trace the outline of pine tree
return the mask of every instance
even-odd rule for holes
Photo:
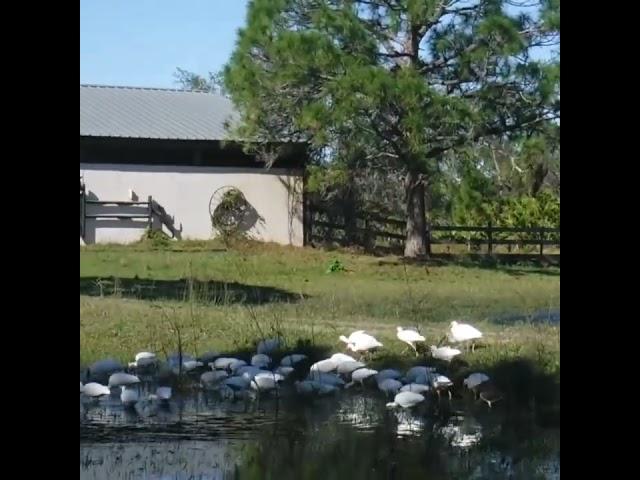
[[[360,167],[390,169],[404,176],[406,227],[405,256],[412,257],[428,255],[425,192],[446,152],[470,145],[485,137],[502,137],[529,131],[559,116],[559,54],[548,60],[535,60],[536,50],[559,43],[559,0],[502,1],[498,0],[251,0],[248,6],[247,25],[240,30],[237,45],[224,75],[225,86],[243,116],[238,135],[253,142],[306,141],[318,157],[342,147],[357,152]]]

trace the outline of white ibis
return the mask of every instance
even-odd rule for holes
[[[402,376],[401,372],[395,369],[386,369],[379,371],[379,372],[376,377],[376,379],[379,383],[381,381],[389,378],[397,380],[401,378]]]
[[[168,401],[171,399],[172,395],[172,388],[170,387],[165,386],[161,386],[156,389],[156,395],[158,400],[163,401]]]
[[[343,375],[348,375],[352,373],[356,370],[363,368],[366,366],[364,363],[357,361],[346,361],[341,363],[337,367],[337,373]]]
[[[221,370],[216,370],[214,371],[208,371],[203,373],[200,377],[200,382],[203,388],[207,389],[215,387],[218,383],[227,378],[228,378],[228,372]]]
[[[280,366],[285,367],[290,367],[294,366],[298,363],[303,361],[307,359],[307,356],[303,354],[292,354],[284,357],[280,360]]]
[[[339,338],[343,341],[347,340],[347,348],[354,352],[368,352],[375,349],[383,346],[384,345],[371,335],[364,333],[359,334],[346,339],[343,335]]]
[[[270,365],[272,360],[271,359],[268,355],[264,354],[255,354],[251,359],[251,365],[254,366],[262,368],[266,368]]]
[[[432,386],[439,398],[441,390],[447,391],[449,399],[450,401],[452,396],[450,388],[453,386],[453,382],[447,377],[443,375],[436,374],[432,381]]]
[[[471,342],[471,348],[474,352],[474,340],[482,338],[483,334],[479,330],[472,326],[468,324],[461,324],[453,320],[450,324],[450,329],[448,335],[449,341],[456,343],[467,342]]]
[[[139,396],[138,391],[134,389],[127,385],[123,385],[120,397],[122,404],[126,407],[134,406],[137,401],[139,400]]]
[[[410,383],[405,385],[404,385],[400,388],[400,392],[405,392],[407,391],[412,392],[419,393],[421,394],[425,392],[429,392],[431,389],[429,385],[422,384],[418,383]]]
[[[338,362],[330,358],[321,360],[311,365],[310,372],[320,372],[327,373],[336,370],[338,365]]]
[[[425,342],[425,337],[419,334],[416,330],[410,329],[406,329],[398,325],[397,330],[397,338],[403,342],[406,343],[413,349],[417,356],[418,354],[415,343],[419,342]]]
[[[345,385],[345,388],[348,388],[352,386],[356,383],[360,383],[363,387],[365,380],[374,376],[378,374],[377,370],[366,368],[361,368],[352,372],[351,378],[351,382]]]
[[[342,387],[346,384],[342,379],[335,374],[331,373],[315,371],[316,372],[310,372],[307,378],[307,380],[315,381],[320,383],[332,385],[338,387]]]
[[[473,373],[463,380],[463,385],[468,389],[474,392],[474,397],[477,393],[477,390],[480,385],[488,381],[489,381],[489,377],[483,373]]]
[[[240,360],[232,357],[220,357],[209,363],[209,365],[212,369],[219,370],[225,370],[229,369],[229,366]]]
[[[432,345],[430,348],[432,357],[448,362],[450,362],[456,356],[462,353],[460,350],[447,346],[437,347]]]
[[[378,382],[378,389],[384,393],[388,396],[392,394],[396,394],[400,389],[402,387],[402,383],[399,381],[391,378],[387,378]]]
[[[135,375],[124,373],[118,372],[120,373],[115,373],[110,376],[108,382],[108,387],[112,388],[130,385],[136,384],[140,384],[140,379]]]
[[[354,358],[346,354],[342,353],[335,353],[329,358],[339,364],[340,363],[348,361],[356,361]]]
[[[386,404],[387,408],[395,408],[399,407],[404,408],[410,408],[414,407],[419,404],[425,400],[424,396],[418,393],[409,391],[404,391],[406,392],[401,392],[395,395],[394,401]]]
[[[82,390],[84,395],[93,398],[112,394],[109,387],[103,385],[96,382],[91,382],[86,384],[85,384]]]

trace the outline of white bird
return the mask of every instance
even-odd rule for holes
[[[303,354],[292,354],[286,356],[282,358],[280,362],[280,366],[287,367],[291,367],[302,361],[306,360],[307,356]]]
[[[450,329],[448,335],[449,341],[456,343],[463,342],[471,342],[471,347],[473,352],[475,346],[473,341],[482,338],[483,334],[479,330],[472,326],[468,324],[460,324],[453,320],[450,324]]]
[[[135,361],[128,364],[129,368],[139,369],[143,369],[157,366],[156,365],[158,360],[156,354],[151,352],[140,352],[135,355]]]
[[[80,393],[83,393],[84,389],[84,387],[82,381],[80,381]]]
[[[330,358],[321,360],[311,365],[310,372],[322,372],[327,373],[336,370],[338,365],[338,362]]]
[[[410,408],[414,407],[425,400],[425,397],[421,394],[409,391],[404,391],[406,392],[401,392],[395,395],[394,401],[386,404],[387,408],[395,408],[399,407],[406,408]]]
[[[217,358],[214,362],[210,363],[209,364],[210,367],[217,370],[227,370],[231,364],[238,361],[240,359],[229,357],[219,357],[221,358]]]
[[[255,354],[251,359],[251,365],[254,366],[262,368],[266,368],[270,365],[272,360],[271,359],[268,355],[264,354]]]
[[[435,372],[435,368],[431,367],[423,366],[414,366],[408,370],[404,378],[406,382],[411,383],[417,383],[426,384],[430,383],[430,378],[432,373]]]
[[[346,337],[343,335],[340,336],[339,339],[348,345],[349,344],[353,342],[357,337],[361,335],[365,335],[365,331],[363,330],[353,331],[349,336],[350,337]]]
[[[335,353],[329,358],[339,364],[343,362],[352,361],[356,361],[356,359],[350,356],[343,353]]]
[[[140,352],[136,354],[134,358],[135,362],[139,362],[140,360],[147,359],[153,359],[155,360],[157,358],[155,353],[149,352]]]
[[[448,346],[437,347],[433,345],[429,348],[431,349],[431,354],[434,358],[449,362],[456,356],[462,353],[460,350],[452,348]]]
[[[376,376],[376,379],[379,383],[381,381],[389,378],[397,380],[401,378],[402,376],[401,372],[395,369],[384,369],[379,372]]]
[[[221,384],[231,388],[234,390],[243,390],[249,387],[250,380],[245,377],[241,376],[232,376],[222,381]]]
[[[423,394],[421,393],[427,392],[431,390],[430,386],[428,385],[417,383],[411,383],[404,385],[400,388],[400,392],[406,392],[406,391],[418,393]]]
[[[266,372],[266,370],[253,366],[244,366],[235,371],[235,375],[242,376],[252,381],[257,374]]]
[[[263,373],[256,374],[250,384],[251,388],[260,392],[261,391],[267,392],[278,388],[278,384],[284,380],[283,376],[279,374],[271,372],[261,372]]]
[[[246,361],[240,359],[236,359],[235,361],[230,363],[228,366],[228,370],[233,374],[240,368],[244,366],[248,365]]]
[[[285,377],[285,378],[289,376],[294,371],[294,367],[288,366],[278,366],[280,367],[276,368],[275,373],[279,374]]]
[[[271,339],[267,339],[260,341],[257,347],[257,353],[270,355],[276,351],[281,347],[282,343],[281,339],[277,338],[273,338]]]
[[[95,382],[91,382],[84,385],[83,392],[85,396],[92,397],[98,397],[111,394],[109,387],[103,385]]]
[[[369,352],[369,351],[383,346],[384,345],[371,335],[364,333],[362,333],[355,336],[352,335],[351,340],[343,336],[339,337],[343,341],[347,340],[347,348],[354,352]]]
[[[342,379],[335,374],[331,373],[321,372],[315,371],[317,372],[310,372],[307,378],[309,380],[315,381],[321,383],[332,385],[338,387],[342,387],[346,384]]]
[[[362,368],[366,366],[364,363],[356,361],[345,361],[338,364],[337,369],[338,374],[347,375],[352,373],[356,370]]]
[[[361,368],[352,372],[351,378],[351,382],[345,385],[345,388],[348,388],[352,386],[356,383],[360,383],[363,387],[365,380],[378,374],[377,370],[366,368]]]
[[[432,383],[433,390],[434,389],[440,398],[440,392],[443,390],[447,391],[449,399],[450,401],[452,396],[450,389],[453,385],[453,382],[447,377],[443,375],[438,374],[434,376]]]
[[[199,367],[203,367],[204,366],[203,362],[195,360],[191,360],[183,362],[183,368],[185,372],[188,372],[195,369]]]
[[[139,400],[139,396],[138,391],[126,385],[123,385],[120,397],[122,404],[127,407],[132,406]]]
[[[124,373],[118,372],[120,373],[115,373],[110,376],[108,382],[108,387],[113,388],[127,385],[131,385],[140,383],[140,379],[135,375]]]
[[[384,393],[389,396],[392,394],[396,394],[400,389],[402,387],[402,383],[400,381],[390,378],[385,379],[378,382],[378,389]]]
[[[397,328],[397,338],[403,342],[407,343],[415,352],[417,357],[418,353],[415,344],[418,342],[425,342],[425,337],[419,334],[416,330],[410,329],[405,329],[399,325]]]
[[[171,399],[172,395],[172,389],[171,387],[161,386],[156,389],[156,395],[159,400],[163,401],[167,401]]]
[[[200,377],[200,382],[203,388],[207,389],[216,386],[220,382],[228,377],[228,372],[220,370],[215,371],[208,371],[203,373]]]
[[[486,374],[482,373],[473,373],[463,380],[463,385],[468,389],[473,390],[483,383],[490,380]]]

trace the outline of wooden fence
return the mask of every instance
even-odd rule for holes
[[[370,249],[384,249],[392,251],[402,251],[405,239],[405,221],[386,217],[373,213],[355,212],[348,218],[341,212],[315,205],[310,207],[305,230],[307,244],[337,243],[344,246],[357,245]],[[464,244],[468,253],[477,253],[482,250],[489,255],[496,253],[496,247],[506,247],[506,253],[530,254],[545,255],[545,248],[554,247],[554,255],[559,255],[560,239],[560,229],[543,227],[502,227],[489,224],[482,226],[432,225],[428,228],[428,242],[430,247],[434,245],[443,245],[445,249],[444,253],[449,253],[451,246]]]

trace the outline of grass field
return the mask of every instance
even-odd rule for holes
[[[486,334],[481,349],[461,355],[467,367],[495,370],[509,363],[527,362],[537,371],[559,382],[559,326],[521,322],[515,324],[499,320],[505,314],[559,308],[560,269],[523,267],[482,268],[478,266],[447,265],[441,266],[407,265],[395,257],[376,257],[347,252],[283,247],[274,245],[246,243],[227,249],[213,242],[179,242],[160,249],[147,245],[82,247],[80,253],[80,367],[99,358],[112,357],[128,362],[138,350],[166,352],[176,351],[179,337],[186,352],[198,354],[208,350],[223,352],[249,352],[260,338],[281,334],[290,346],[340,351],[345,347],[337,338],[356,329],[365,329],[383,341],[384,347],[372,360],[378,366],[415,362],[395,336],[395,326],[417,325],[427,338],[427,344],[438,344],[452,319],[460,319],[471,322]]]

